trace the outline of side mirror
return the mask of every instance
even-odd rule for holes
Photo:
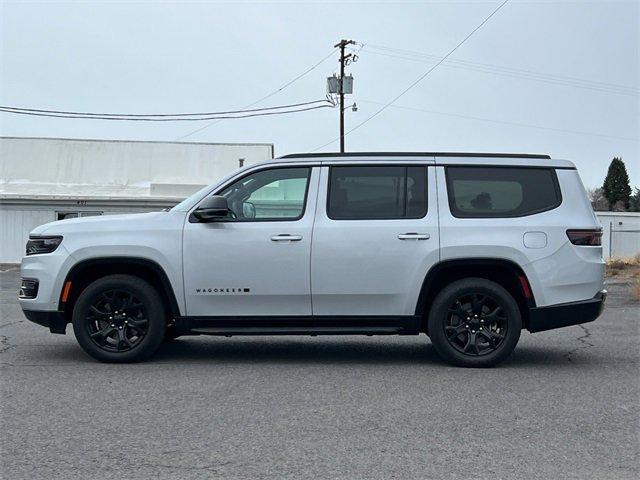
[[[193,216],[199,221],[205,223],[223,219],[228,217],[230,211],[228,205],[226,197],[214,195],[203,200],[196,210],[193,212]]]

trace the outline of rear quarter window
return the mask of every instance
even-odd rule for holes
[[[449,204],[451,212],[457,218],[503,218],[525,216],[550,210],[559,206],[562,199],[554,168],[514,167],[459,167],[446,167],[446,174]]]

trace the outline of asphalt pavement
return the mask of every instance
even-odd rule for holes
[[[151,362],[129,365],[99,364],[81,352],[69,327],[64,337],[25,320],[16,300],[19,278],[17,268],[0,273],[0,478],[5,479],[201,479],[205,478],[256,479],[639,479],[640,444],[639,303],[632,300],[624,284],[608,284],[610,295],[603,316],[594,323],[535,334],[524,332],[514,355],[505,364],[493,369],[463,369],[449,366],[440,361],[426,336],[388,337],[186,337],[164,345]]]

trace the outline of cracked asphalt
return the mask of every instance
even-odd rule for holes
[[[164,345],[152,362],[132,365],[107,365],[94,362],[79,349],[72,334],[57,336],[23,318],[16,299],[20,273],[15,269],[0,273],[0,454],[1,479],[148,479],[268,479],[458,479],[462,478],[523,479],[638,479],[640,446],[639,303],[631,301],[625,285],[609,284],[610,296],[603,316],[594,323],[534,335],[524,332],[514,355],[501,367],[490,369],[459,369],[442,364],[426,337],[277,337],[241,338],[189,337]]]

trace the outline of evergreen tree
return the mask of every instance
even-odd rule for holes
[[[629,209],[629,203],[631,195],[631,188],[629,183],[629,179],[625,164],[620,157],[614,157],[610,165],[602,188],[605,197],[609,204],[609,208],[612,209],[618,204],[622,205],[625,209]]]

